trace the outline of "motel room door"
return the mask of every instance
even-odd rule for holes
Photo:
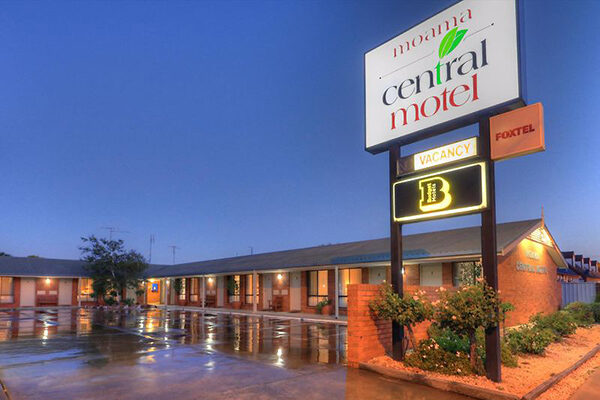
[[[442,263],[436,263],[434,264],[422,264],[420,267],[420,286],[431,286],[438,287],[442,286]]]
[[[290,311],[301,311],[301,271],[290,272]]]

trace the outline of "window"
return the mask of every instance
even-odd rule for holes
[[[467,261],[463,262],[453,262],[453,286],[456,287],[466,285],[471,285],[475,284],[476,279],[482,276],[482,269],[481,262],[477,261]]]
[[[13,277],[0,277],[0,303],[14,303],[14,292]]]
[[[340,269],[339,272],[338,284],[339,288],[339,307],[347,307],[347,286],[350,284],[354,284],[361,283],[362,279],[362,272],[360,268],[356,268],[352,269]]]
[[[231,303],[240,301],[240,275],[234,275],[236,276],[231,277],[233,276],[228,277],[228,284],[229,302]]]
[[[308,306],[316,306],[319,302],[324,300],[328,298],[328,270],[321,270],[317,271],[308,271]]]
[[[191,278],[190,281],[190,301],[193,302],[198,302],[199,286],[199,279],[197,278]]]
[[[93,290],[93,279],[89,278],[81,278],[80,281],[80,287],[79,300],[82,301],[92,301],[94,300],[92,296]]]

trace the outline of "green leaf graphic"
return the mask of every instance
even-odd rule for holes
[[[441,59],[455,49],[465,36],[467,29],[459,30],[456,26],[455,28],[449,31],[442,40],[440,44],[439,51],[439,58]]]
[[[461,41],[465,35],[467,31],[467,29],[465,29],[457,32],[451,47],[448,53],[452,52],[458,45]]]
[[[453,42],[456,35],[457,28],[454,28],[445,35],[440,44],[439,51],[439,56],[440,60],[442,58],[449,53],[452,42]]]

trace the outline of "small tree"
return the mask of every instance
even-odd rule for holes
[[[86,268],[90,273],[92,280],[93,296],[98,299],[103,298],[108,294],[111,303],[115,301],[119,293],[122,293],[125,289],[130,288],[138,290],[143,281],[143,274],[148,266],[143,256],[139,253],[133,250],[125,250],[123,240],[117,240],[99,239],[92,235],[88,237],[82,237],[83,244],[80,248],[82,255],[81,259],[87,263]]]
[[[442,291],[440,300],[436,307],[435,318],[441,328],[448,328],[457,334],[466,336],[469,340],[470,350],[470,362],[473,370],[478,370],[477,365],[477,350],[476,332],[478,328],[482,327],[486,329],[497,326],[501,318],[499,310],[500,302],[497,292],[485,283],[464,287],[453,293]]]
[[[181,278],[176,278],[173,282],[173,288],[174,290],[177,295],[180,295],[182,290],[183,285],[182,280]]]
[[[379,297],[370,303],[370,308],[378,319],[391,320],[407,328],[413,350],[416,349],[416,341],[413,328],[416,324],[431,318],[433,313],[433,309],[430,302],[425,298],[423,290],[412,294],[406,294],[401,298],[398,294],[393,291],[391,285],[383,283],[381,287]]]

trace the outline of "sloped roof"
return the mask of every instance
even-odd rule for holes
[[[147,277],[166,277],[267,270],[319,266],[365,263],[381,261],[387,263],[390,259],[390,247],[389,238],[377,239],[258,254],[173,265],[150,265],[146,273]],[[421,260],[461,256],[478,256],[481,250],[480,226],[403,236],[403,256],[405,260]],[[85,269],[83,261],[39,258],[11,257],[0,257],[0,275],[6,276],[65,277],[85,277],[89,275]],[[497,246],[499,254],[508,251],[509,247],[542,225],[540,219],[529,220],[497,224]]]
[[[147,271],[148,276],[155,277],[180,276],[266,270],[319,266],[373,262],[390,260],[390,242],[388,238],[370,240],[267,253],[158,267],[153,266]],[[403,236],[403,260],[415,260],[459,256],[479,255],[481,251],[480,226]],[[530,233],[541,225],[540,219],[497,224],[497,249],[500,254],[512,243]]]
[[[0,257],[0,275],[9,276],[18,276],[25,277],[29,276],[36,277],[84,277],[88,275],[84,268],[84,262],[77,260],[51,259],[36,257]]]

